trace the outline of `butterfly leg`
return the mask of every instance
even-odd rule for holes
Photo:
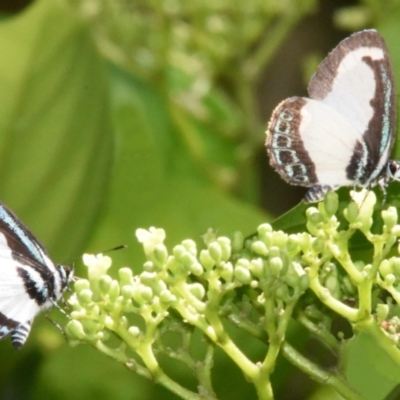
[[[381,179],[378,181],[378,185],[382,193],[382,199],[381,206],[383,207],[386,202],[387,198],[387,191],[388,181],[385,179]]]
[[[333,190],[332,186],[326,185],[318,185],[311,187],[307,192],[303,199],[304,203],[312,203],[317,202],[322,200],[329,191]]]
[[[31,327],[31,323],[32,322],[28,321],[27,322],[19,325],[12,331],[11,336],[11,340],[14,347],[14,348],[19,349],[22,347],[26,340],[29,334]]]

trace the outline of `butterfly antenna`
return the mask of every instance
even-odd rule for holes
[[[128,247],[127,245],[123,244],[122,244],[104,251],[103,250],[102,254],[107,253],[118,250],[124,249]]]

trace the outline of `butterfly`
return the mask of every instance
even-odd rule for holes
[[[268,126],[266,145],[272,167],[290,184],[309,188],[304,198],[307,203],[321,201],[328,192],[343,186],[357,186],[369,188],[379,184],[385,196],[387,183],[400,180],[400,163],[389,159],[394,145],[396,124],[396,99],[393,75],[387,48],[381,35],[376,30],[365,30],[353,34],[338,44],[321,63],[309,83],[308,90],[310,98],[302,97],[291,97],[281,102],[274,110]]]
[[[60,299],[73,277],[73,270],[63,265],[54,265],[44,248],[13,212],[0,202],[0,339],[10,334],[13,346],[18,349],[22,347],[28,337],[33,319],[40,311],[49,309]]]

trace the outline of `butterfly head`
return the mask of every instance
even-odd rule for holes
[[[74,269],[64,265],[60,264],[59,264],[55,266],[60,278],[59,283],[60,284],[59,293],[60,296],[69,286],[69,285],[73,279],[74,273]]]
[[[387,163],[386,172],[386,177],[385,177],[387,182],[394,181],[400,181],[400,163],[396,161],[392,160],[391,160]]]

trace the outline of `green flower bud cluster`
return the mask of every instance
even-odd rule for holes
[[[372,191],[352,192],[353,200],[343,211],[343,217],[338,214],[339,205],[337,193],[329,193],[317,207],[309,207],[306,212],[308,232],[287,234],[266,223],[259,226],[256,234],[246,239],[240,232],[236,232],[229,238],[209,230],[203,237],[204,244],[201,248],[191,239],[184,240],[169,251],[164,243],[166,235],[163,229],[137,229],[136,236],[143,246],[146,259],[140,274],[134,276],[130,268],[120,268],[117,280],[106,273],[111,265],[110,257],[84,255],[84,262],[88,269],[88,279],[80,279],[75,284],[75,292],[69,300],[72,309],[71,320],[65,329],[73,344],[88,342],[120,360],[121,356],[105,346],[112,333],[121,339],[121,350],[127,345],[141,356],[145,365],[154,367],[154,346],[162,340],[162,332],[175,330],[179,324],[186,333],[188,325],[196,327],[212,342],[225,350],[237,363],[242,356],[230,341],[220,318],[228,318],[233,323],[260,337],[266,334],[269,339],[269,349],[275,355],[268,357],[269,363],[277,357],[288,324],[296,307],[298,317],[307,328],[327,338],[330,343],[336,342],[330,336],[325,306],[346,318],[362,331],[373,320],[397,343],[399,324],[392,312],[393,307],[372,302],[372,290],[379,287],[390,293],[396,304],[400,304],[400,257],[395,252],[395,244],[400,236],[400,229],[396,208],[390,207],[381,213],[382,226],[379,233],[371,232],[376,197]],[[355,259],[349,250],[352,238],[358,230],[374,250],[371,258]],[[298,302],[309,289],[319,301],[313,304]],[[314,321],[322,322],[319,329],[314,328]],[[160,343],[158,349],[168,350]]]

